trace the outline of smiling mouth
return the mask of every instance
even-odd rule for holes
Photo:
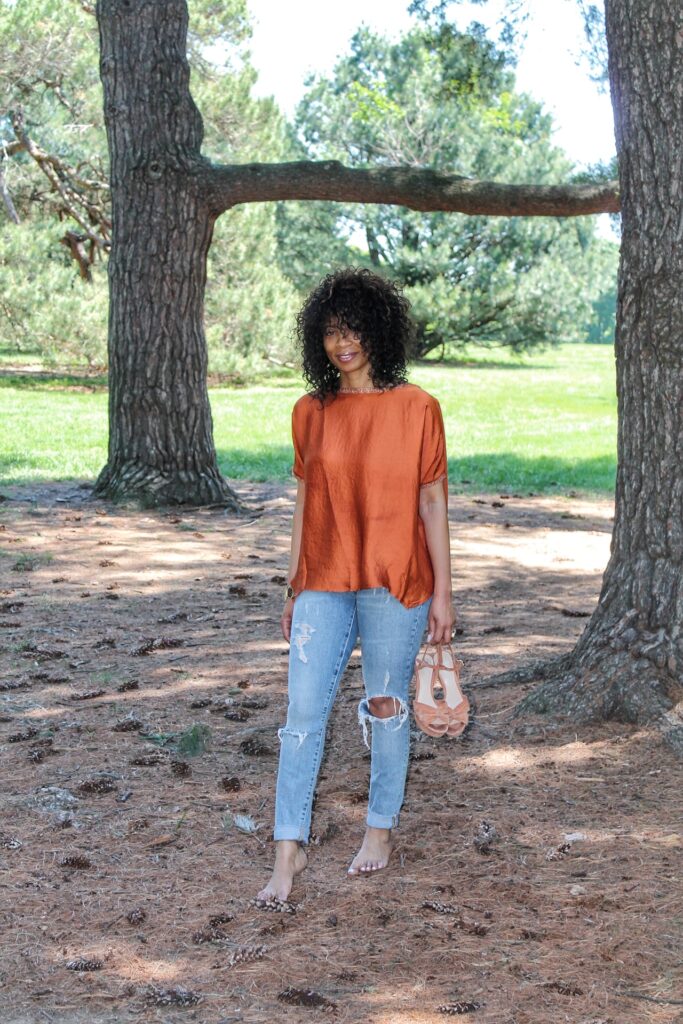
[[[337,357],[339,361],[344,362],[349,362],[356,357],[356,355],[359,353],[354,352],[350,353],[339,354]]]

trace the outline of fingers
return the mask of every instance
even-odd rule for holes
[[[436,615],[433,616],[430,614],[428,622],[428,642],[434,644],[450,642],[452,638],[453,620],[441,618]]]

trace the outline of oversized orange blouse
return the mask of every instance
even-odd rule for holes
[[[298,564],[291,582],[295,594],[303,590],[348,591],[385,586],[407,609],[425,601],[433,594],[434,576],[419,509],[420,488],[441,481],[448,499],[446,448],[443,421],[439,402],[416,384],[403,384],[385,391],[340,393],[323,404],[311,395],[303,395],[295,404],[292,415],[294,454],[293,474],[305,481],[302,535]]]

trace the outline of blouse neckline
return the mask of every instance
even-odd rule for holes
[[[340,388],[336,394],[372,394],[377,393],[381,394],[390,391],[394,391],[405,386],[409,382],[404,382],[393,387],[381,388],[371,387],[349,388]]]

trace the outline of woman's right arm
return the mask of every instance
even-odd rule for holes
[[[303,513],[305,494],[305,483],[301,478],[297,478],[297,492],[292,524],[290,558],[286,581],[290,583],[295,574],[298,565],[301,542],[303,522]],[[285,604],[281,618],[281,627],[284,638],[289,644],[291,632],[291,624],[293,612],[294,598],[289,598]]]

